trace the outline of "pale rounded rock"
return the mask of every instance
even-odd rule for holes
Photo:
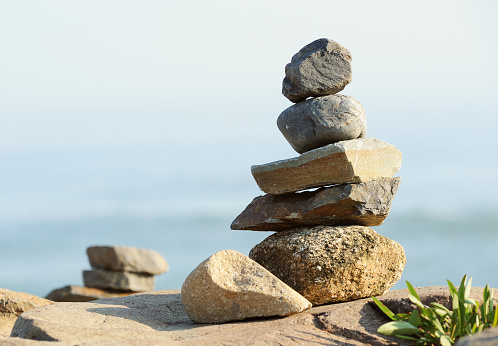
[[[299,228],[273,234],[254,247],[248,256],[263,266],[315,305],[337,302],[349,301],[361,298],[385,294],[400,278],[406,261],[403,247],[396,242],[380,235],[368,227],[360,226],[318,226],[310,228]]]
[[[281,113],[277,120],[277,126],[290,145],[300,154],[323,146],[341,141],[365,137],[367,130],[366,118],[364,109],[360,103],[354,97],[343,95],[330,95],[311,99],[298,103],[288,108]]]
[[[340,92],[352,79],[352,72],[351,63],[352,57],[350,52],[336,42],[327,38],[323,38],[314,41],[304,47],[292,57],[291,62],[285,66],[285,77],[283,81],[282,94],[291,101],[295,103],[303,101],[307,98],[334,94]]]
[[[260,265],[241,253],[231,250],[223,250],[216,253],[204,261],[187,277],[181,289],[183,306],[188,316],[192,321],[200,323],[219,323],[231,321],[242,320],[253,317],[286,316],[298,313],[311,308],[311,303],[304,298]]]

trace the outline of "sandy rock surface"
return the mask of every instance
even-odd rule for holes
[[[12,291],[4,288],[0,288],[0,337],[4,337],[9,336],[12,328],[19,315],[28,310],[41,306],[52,304],[53,302],[49,300],[25,293]]]
[[[138,294],[125,297],[104,299],[86,303],[56,303],[25,312],[19,319],[13,330],[13,336],[41,340],[62,341],[66,344],[77,345],[95,344],[148,345],[275,345],[408,345],[400,339],[385,337],[376,333],[377,327],[388,321],[371,302],[371,299],[362,299],[351,302],[326,305],[315,307],[302,313],[286,317],[253,320],[241,322],[220,324],[197,324],[191,321],[182,307],[179,290],[170,290]],[[449,306],[449,293],[446,287],[427,287],[416,289],[425,304],[435,301]],[[399,312],[409,310],[408,291],[404,289],[391,292],[380,298],[395,312]],[[482,289],[473,288],[471,296],[475,299],[482,299]],[[19,339],[8,338],[3,340],[10,341]]]

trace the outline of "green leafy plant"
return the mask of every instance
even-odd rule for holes
[[[480,304],[470,297],[472,277],[468,281],[465,274],[458,289],[448,280],[448,284],[452,303],[452,311],[438,303],[432,303],[428,306],[424,305],[421,301],[413,286],[407,281],[410,301],[417,307],[410,313],[401,313],[395,314],[376,298],[372,297],[377,306],[393,321],[387,323],[378,328],[377,332],[384,335],[389,335],[413,341],[415,345],[439,345],[446,346],[451,345],[461,337],[477,333],[486,328],[495,327],[498,323],[498,309],[494,306],[493,292],[487,284],[483,291],[483,302]]]

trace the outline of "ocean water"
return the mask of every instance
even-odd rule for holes
[[[170,272],[156,277],[156,289],[179,289],[186,276],[203,260],[219,250],[232,249],[247,254],[251,248],[270,234],[270,232],[230,231],[229,226],[232,218],[227,215],[206,215],[151,217],[107,216],[60,221],[14,223],[3,236],[2,263],[2,287],[44,296],[52,290],[69,284],[82,285],[82,270],[90,269],[85,250],[87,246],[95,245],[116,244],[154,249],[164,256],[170,265]],[[498,218],[495,214],[484,214],[456,219],[444,219],[416,213],[391,215],[383,225],[373,228],[378,232],[402,244],[406,250],[407,262],[403,275],[394,288],[404,288],[406,279],[416,286],[446,285],[446,278],[458,283],[465,273],[473,276],[475,285],[498,287],[498,278],[494,273],[498,262],[497,255],[498,233],[496,229]]]
[[[202,261],[220,249],[232,249],[247,254],[253,246],[271,234],[266,232],[230,231],[230,223],[253,198],[261,194],[250,173],[250,165],[296,156],[285,141],[267,133],[256,139],[236,133],[217,141],[205,140],[201,137],[178,146],[177,139],[153,144],[99,148],[76,148],[0,153],[3,168],[0,172],[0,287],[45,296],[52,290],[69,284],[82,285],[82,270],[90,269],[85,250],[90,245],[123,245],[154,249],[164,256],[170,266],[170,271],[156,278],[156,289],[179,289],[187,275]],[[416,286],[446,285],[446,278],[457,284],[465,273],[474,277],[474,285],[498,287],[498,278],[494,273],[498,263],[497,249],[498,239],[497,187],[491,181],[498,171],[497,164],[490,159],[493,149],[476,151],[465,142],[456,141],[451,144],[428,133],[426,142],[417,142],[413,133],[408,130],[398,135],[378,129],[376,137],[396,145],[404,154],[403,166],[398,175],[402,181],[390,213],[383,225],[373,228],[378,232],[400,243],[406,250],[407,262],[402,278],[394,288],[404,288],[406,279]],[[436,149],[446,151],[443,161]]]

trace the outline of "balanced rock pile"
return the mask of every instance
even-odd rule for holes
[[[87,270],[83,271],[83,279],[85,287],[71,286],[66,286],[60,289],[55,290],[48,295],[47,299],[58,301],[88,301],[100,298],[122,296],[140,292],[153,291],[155,279],[154,276],[167,272],[169,268],[167,263],[163,257],[154,250],[140,248],[120,246],[93,246],[86,249],[87,253],[92,270]]]
[[[403,247],[365,226],[379,226],[387,216],[401,179],[392,177],[400,170],[401,153],[393,146],[375,138],[365,138],[367,128],[365,112],[360,103],[351,96],[337,95],[351,80],[351,53],[330,39],[319,39],[301,49],[286,67],[282,93],[295,104],[287,109],[278,117],[277,124],[283,135],[300,156],[288,159],[252,167],[252,174],[260,188],[266,195],[258,197],[233,221],[231,228],[235,230],[277,231],[253,248],[248,257],[234,251],[220,251],[201,263],[187,278],[182,287],[182,304],[190,319],[202,323],[213,323],[267,316],[285,316],[303,311],[314,305],[345,301],[382,294],[389,290],[401,276],[406,261]]]
[[[252,174],[258,185],[266,195],[255,198],[233,222],[231,228],[235,230],[276,231],[250,251],[249,257],[260,264],[315,305],[351,300],[383,294],[390,289],[401,276],[406,260],[402,246],[367,227],[380,225],[388,214],[401,178],[392,178],[400,170],[402,155],[394,146],[374,138],[365,138],[367,130],[365,112],[361,104],[351,96],[337,95],[351,80],[351,53],[346,49],[330,39],[319,39],[302,48],[285,68],[286,77],[283,82],[283,95],[296,104],[281,112],[277,122],[278,127],[291,146],[301,155],[297,157],[251,167]],[[311,188],[319,188],[312,191],[300,192]]]

